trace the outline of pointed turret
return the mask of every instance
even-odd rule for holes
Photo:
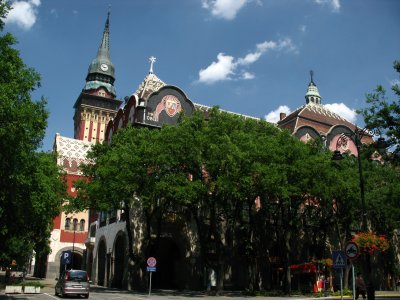
[[[114,85],[115,77],[115,69],[110,59],[109,47],[110,31],[110,12],[108,12],[107,18],[102,38],[97,54],[96,58],[92,61],[89,67],[85,86],[84,91],[92,90],[96,90],[101,86],[105,88],[109,94],[111,94],[112,98],[115,98],[116,92]]]
[[[307,104],[312,103],[317,104],[321,104],[321,97],[320,95],[317,87],[313,80],[313,72],[311,69],[310,74],[311,80],[308,86],[308,89],[306,94],[305,95],[306,102]]]
[[[89,67],[85,85],[74,105],[75,110],[74,121],[74,137],[77,139],[92,142],[102,142],[104,139],[105,128],[109,121],[115,117],[122,102],[116,99],[116,91],[114,85],[115,78],[114,73],[114,66],[111,61],[109,52],[110,24],[110,12],[108,12],[107,18],[101,42],[96,57],[91,63]]]

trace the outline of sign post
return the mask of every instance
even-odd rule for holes
[[[359,255],[359,249],[358,245],[354,242],[351,241],[347,243],[345,247],[345,254],[347,258],[351,261],[356,259]],[[353,281],[352,279],[353,285],[353,299],[355,300],[355,274],[354,265],[352,262],[352,275]]]
[[[66,271],[67,267],[67,265],[71,264],[72,252],[69,250],[65,251],[63,251],[61,255],[61,264],[65,265],[64,266],[64,271]]]
[[[152,257],[149,257],[147,260],[147,271],[150,272],[149,287],[149,296],[151,296],[151,291],[152,277],[152,273],[155,272],[156,272],[156,265],[157,263],[156,258]]]
[[[346,266],[347,265],[347,261],[345,253],[345,251],[333,251],[332,254],[332,259],[333,263],[332,267],[337,269],[341,269],[340,277],[341,293],[341,299],[343,300],[343,270]]]

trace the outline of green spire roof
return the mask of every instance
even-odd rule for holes
[[[101,42],[95,59],[91,63],[88,70],[88,74],[86,78],[86,84],[83,90],[95,89],[102,86],[108,90],[111,94],[116,95],[115,87],[113,86],[115,79],[115,69],[110,59],[109,48],[109,43],[110,33],[109,26],[110,12],[108,12],[107,18]]]
[[[311,70],[310,72],[311,80],[308,86],[308,89],[305,95],[306,101],[307,104],[312,103],[317,104],[321,104],[321,97],[319,93],[318,89],[313,80],[313,71]]]

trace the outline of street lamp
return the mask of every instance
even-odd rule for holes
[[[340,145],[346,144],[348,139],[353,137],[357,151],[358,170],[359,176],[359,182],[361,203],[362,215],[362,221],[361,228],[363,232],[367,232],[368,228],[367,220],[367,216],[365,202],[365,192],[364,179],[362,169],[361,155],[360,157],[362,143],[361,141],[364,136],[372,136],[377,134],[378,132],[370,131],[366,128],[362,129],[356,128],[354,133],[348,134],[343,133],[337,140],[336,149],[333,154],[332,160],[338,161],[344,158],[341,153],[338,149]],[[375,300],[375,292],[371,276],[371,265],[370,254],[366,252],[365,257],[365,266],[367,286],[367,294],[369,300]],[[384,143],[385,145],[384,139],[380,137],[378,140],[377,145],[380,149],[385,148]]]

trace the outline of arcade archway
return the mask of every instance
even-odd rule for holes
[[[104,240],[102,240],[99,244],[98,248],[97,259],[97,270],[98,268],[97,277],[97,284],[100,286],[105,286],[105,279],[106,263],[107,259],[106,254],[106,245]]]
[[[116,288],[123,288],[124,267],[125,263],[125,237],[123,234],[119,234],[115,242],[114,251],[114,274],[112,286]]]
[[[156,257],[157,261],[157,271],[153,274],[152,281],[154,288],[163,289],[178,289],[179,287],[177,276],[177,272],[179,272],[177,266],[179,261],[182,257],[181,252],[179,248],[177,243],[171,238],[161,238],[158,247],[154,246],[151,247],[149,252],[150,256]]]

